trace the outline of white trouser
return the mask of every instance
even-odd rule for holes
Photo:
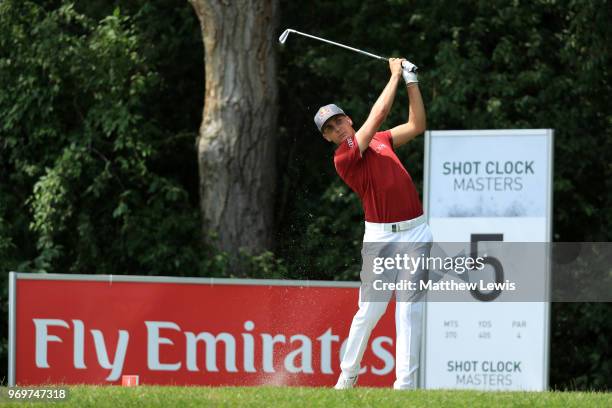
[[[394,389],[414,389],[417,385],[417,377],[419,366],[420,348],[422,329],[423,302],[405,302],[397,301],[395,317],[396,329],[396,380],[394,384]],[[353,318],[344,354],[340,366],[344,377],[353,377],[359,374],[361,361],[371,333],[375,326],[386,310],[388,302],[380,301],[366,301],[362,299],[360,291],[359,309]],[[424,223],[411,229],[397,232],[391,232],[383,231],[379,228],[368,227],[372,223],[367,223],[363,242],[397,242],[406,243],[414,250],[429,256],[429,250],[433,238],[428,225]],[[401,273],[397,279],[402,279]]]

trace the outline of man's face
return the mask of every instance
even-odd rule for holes
[[[326,140],[330,141],[338,145],[346,138],[353,135],[355,132],[352,126],[352,120],[348,116],[344,115],[336,115],[331,118],[326,122],[322,128],[323,136]]]

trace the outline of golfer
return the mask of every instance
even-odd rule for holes
[[[372,273],[366,264],[366,254],[380,247],[380,243],[396,243],[403,252],[409,252],[414,256],[428,256],[433,238],[424,217],[418,194],[410,175],[395,154],[395,150],[425,131],[426,125],[426,116],[416,74],[411,71],[412,64],[401,58],[390,58],[389,65],[391,74],[390,79],[372,108],[368,118],[358,131],[354,131],[352,119],[340,108],[333,104],[320,107],[313,120],[325,139],[337,145],[334,156],[335,167],[340,177],[361,199],[365,215],[365,228],[363,253],[364,263],[361,276],[362,284],[360,290],[359,309],[353,319],[341,364],[341,373],[335,388],[340,389],[352,388],[356,384],[362,358],[371,332],[385,311],[392,294],[375,294],[371,284],[371,276],[364,276],[364,272]],[[401,296],[396,291],[396,374],[395,389],[414,389],[417,384],[422,323],[422,303],[414,301],[414,296]],[[385,131],[378,131],[390,111],[400,82],[405,82],[409,101],[407,122]],[[403,277],[415,278],[423,275],[423,270],[406,274],[402,271],[395,270],[386,275],[387,280],[399,280]]]

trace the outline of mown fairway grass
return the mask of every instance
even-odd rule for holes
[[[547,407],[612,407],[612,393],[576,392],[494,392],[429,390],[407,391],[395,391],[391,389],[369,388],[361,388],[345,391],[336,391],[332,389],[283,387],[171,387],[149,386],[130,387],[106,386],[77,386],[69,388],[69,400],[59,403],[54,403],[52,407],[65,406],[84,407],[88,406],[117,407],[143,406],[150,407],[218,406],[309,407],[347,407],[351,406],[380,407]],[[41,403],[6,403],[6,389],[2,389],[2,404],[8,406],[33,406],[42,407]]]

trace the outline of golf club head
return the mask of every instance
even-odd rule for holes
[[[287,38],[290,33],[291,32],[295,30],[290,29],[286,29],[281,35],[279,38],[279,42],[282,44],[284,44],[286,42]]]

